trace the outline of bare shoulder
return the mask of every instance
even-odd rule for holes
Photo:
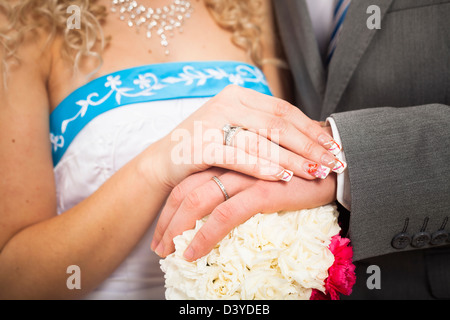
[[[46,104],[46,82],[50,72],[52,39],[47,29],[43,27],[35,27],[36,24],[29,25],[12,14],[16,8],[11,6],[8,2],[4,2],[0,7],[0,55],[2,82],[0,86],[0,97],[3,102],[0,106],[2,112],[14,105],[14,110],[22,108],[35,108]],[[34,107],[27,104],[18,104],[17,102],[31,96],[35,98],[40,95],[40,99],[34,100]],[[27,95],[23,95],[25,87]]]

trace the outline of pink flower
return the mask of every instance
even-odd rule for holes
[[[310,300],[339,300],[339,294],[350,295],[352,291],[352,288],[356,281],[355,268],[354,264],[352,263],[353,251],[351,246],[349,246],[350,240],[347,238],[341,238],[338,234],[331,239],[331,242],[329,248],[335,257],[335,261],[328,271],[329,275],[325,282],[326,294],[325,294],[318,290],[314,289],[311,296]]]

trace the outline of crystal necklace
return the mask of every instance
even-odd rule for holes
[[[119,19],[127,23],[130,28],[135,27],[138,33],[141,28],[144,29],[145,35],[149,39],[156,34],[160,39],[160,43],[163,48],[166,55],[170,55],[169,46],[169,36],[173,37],[177,29],[181,34],[183,31],[183,26],[185,22],[191,15],[193,8],[189,0],[174,0],[168,5],[158,8],[145,7],[134,0],[112,0],[111,8],[111,12],[115,13],[119,13]]]

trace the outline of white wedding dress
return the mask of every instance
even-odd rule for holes
[[[58,214],[62,214],[92,194],[121,167],[153,143],[164,137],[192,113],[229,84],[236,84],[270,94],[266,81],[261,71],[255,67],[243,63],[228,61],[209,61],[207,62],[191,62],[171,63],[143,66],[120,71],[97,79],[76,90],[63,101],[50,116],[50,138],[53,149],[54,170],[57,189],[57,202]],[[86,299],[164,299],[164,276],[160,268],[159,257],[149,249],[156,220],[134,250],[118,268],[98,287]]]

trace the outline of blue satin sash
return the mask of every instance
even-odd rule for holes
[[[202,62],[177,62],[147,65],[119,71],[96,79],[77,89],[59,104],[50,116],[50,139],[52,146],[53,165],[56,166],[75,137],[89,122],[97,116],[107,111],[118,107],[137,103],[173,99],[211,97],[216,95],[228,85],[233,84],[255,90],[265,94],[272,95],[264,75],[257,67],[243,63],[231,61],[204,61]]]

